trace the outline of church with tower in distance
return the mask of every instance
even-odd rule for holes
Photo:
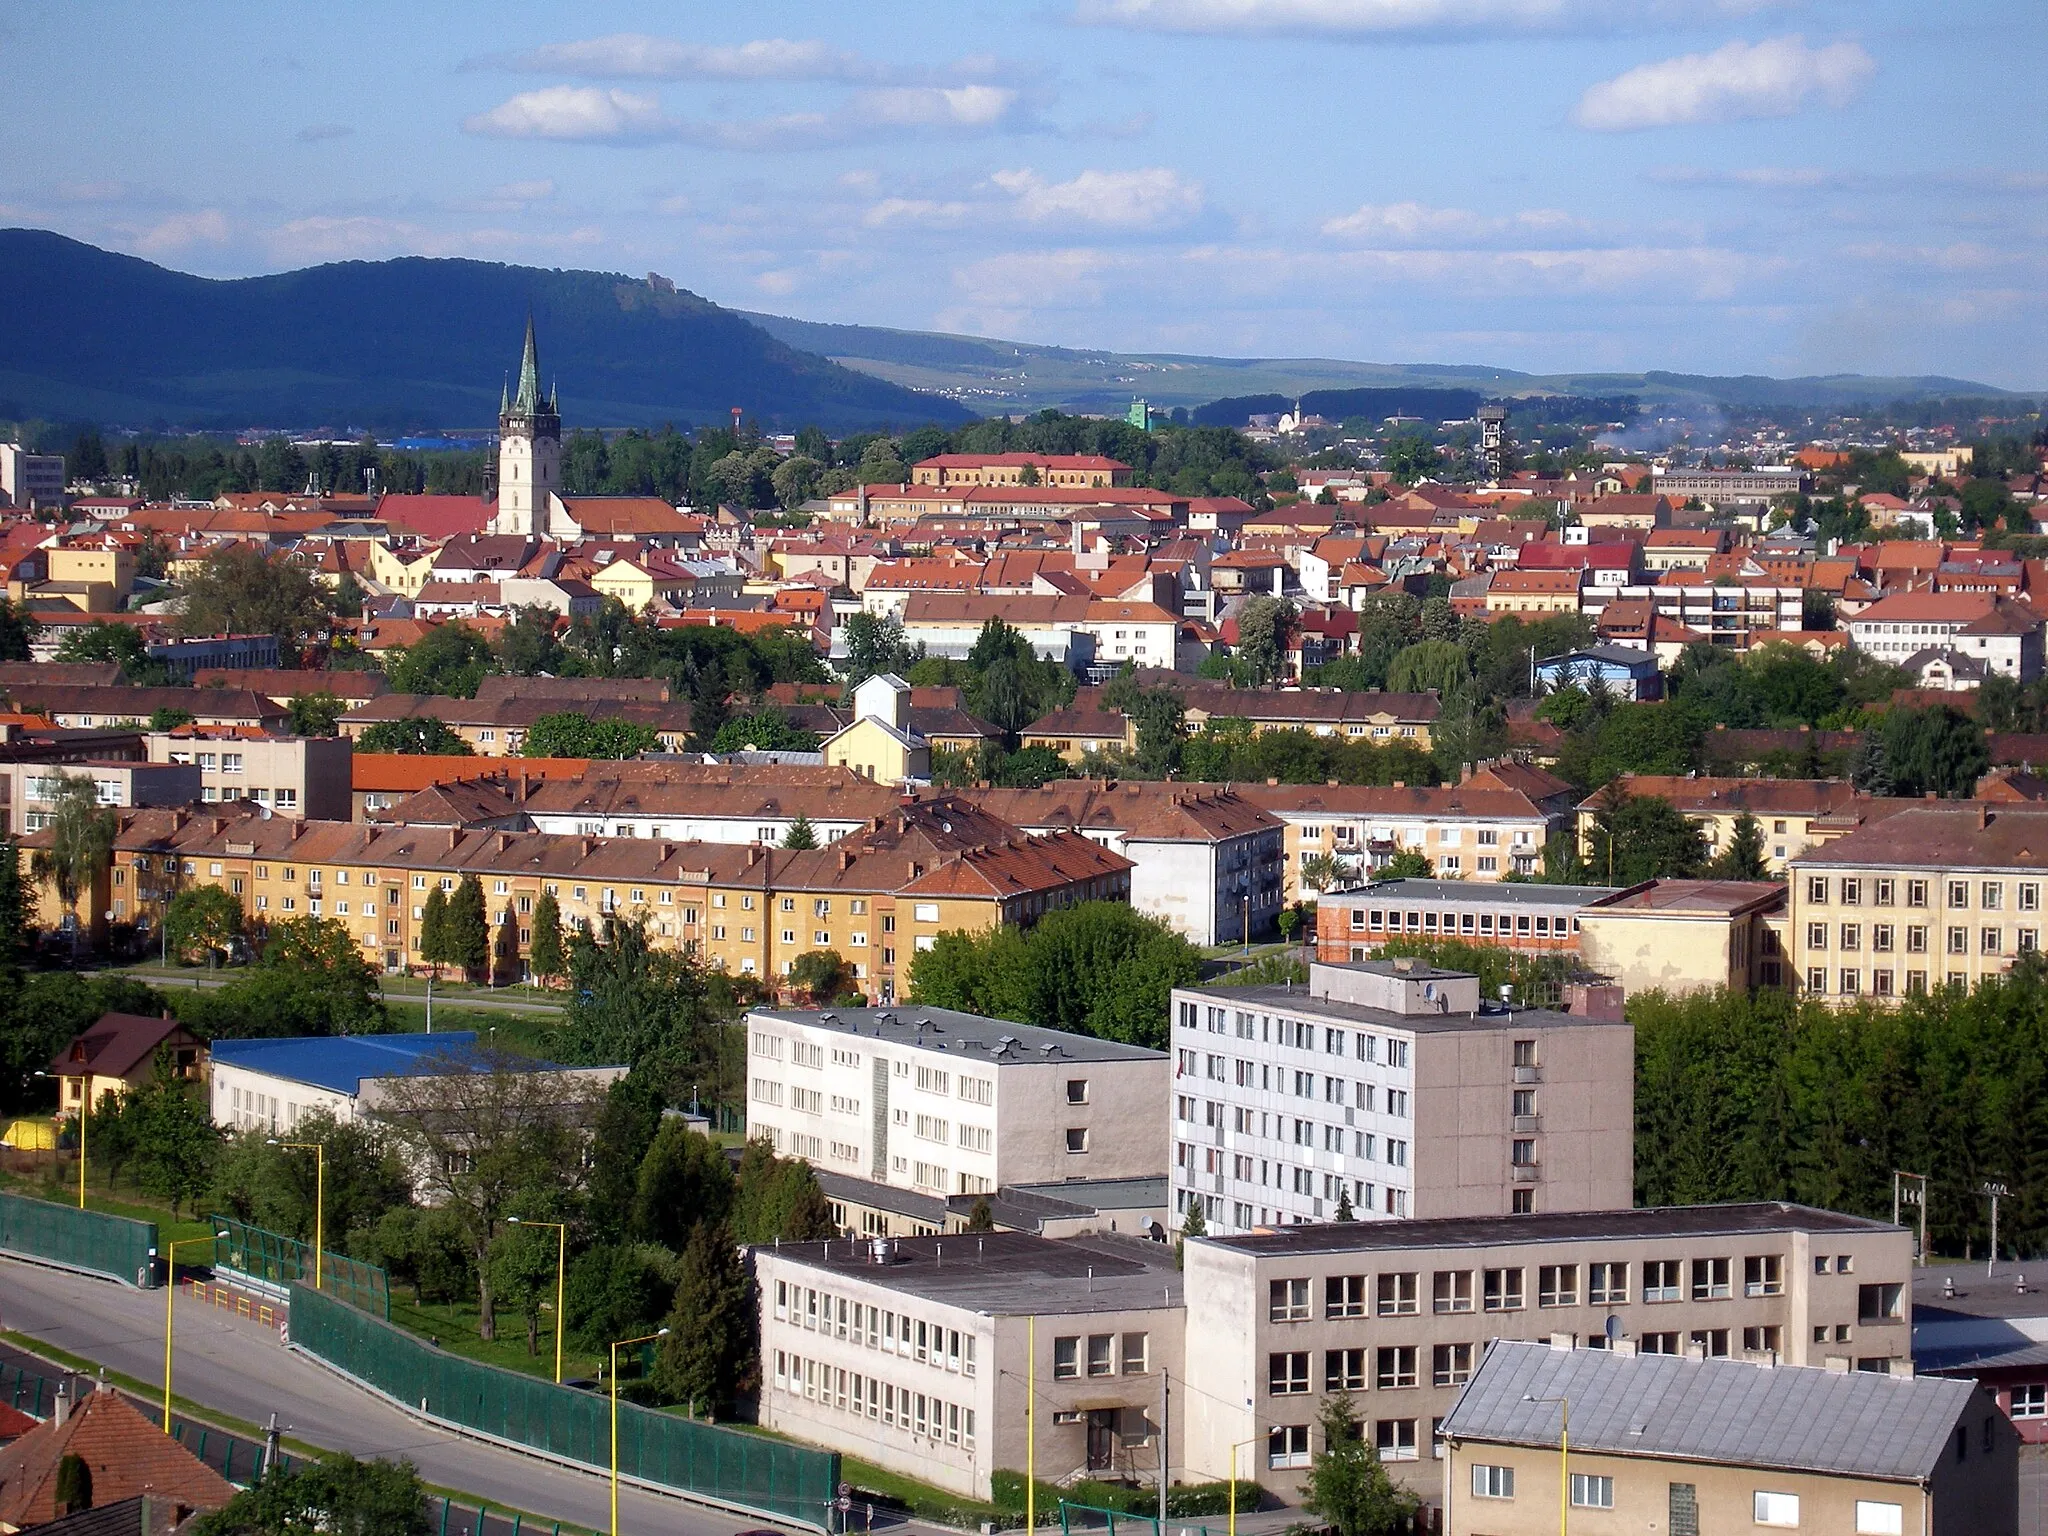
[[[682,513],[660,498],[633,496],[564,496],[561,491],[562,423],[556,390],[542,394],[535,327],[529,315],[516,388],[501,391],[495,509],[487,531],[537,541],[571,542],[585,538],[632,538],[657,544],[680,537],[689,527]]]

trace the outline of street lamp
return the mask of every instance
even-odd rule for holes
[[[1570,1495],[1570,1487],[1568,1463],[1569,1421],[1569,1398],[1563,1395],[1547,1396],[1524,1394],[1521,1401],[1535,1404],[1554,1404],[1561,1407],[1560,1469],[1560,1536],[1566,1536]]]
[[[1229,1447],[1229,1491],[1228,1536],[1236,1536],[1236,1518],[1237,1452],[1244,1447],[1269,1441],[1272,1430],[1238,1442]]]
[[[556,1335],[555,1356],[555,1383],[561,1384],[563,1377],[564,1292],[566,1257],[566,1224],[532,1221],[513,1216],[507,1218],[508,1223],[544,1228],[552,1228],[558,1231],[558,1267],[555,1330]]]
[[[610,1344],[610,1536],[619,1536],[618,1508],[619,1465],[618,1452],[617,1388],[618,1376],[618,1351],[623,1347],[643,1343],[669,1335],[670,1329],[664,1327],[651,1334]]]
[[[266,1138],[266,1144],[283,1149],[296,1150],[313,1150],[316,1154],[315,1290],[323,1289],[324,1209],[324,1145],[317,1143],[288,1143],[275,1138]]]
[[[164,1369],[163,1430],[167,1435],[171,1433],[172,1391],[172,1353],[173,1303],[175,1295],[175,1248],[191,1243],[224,1239],[230,1236],[229,1231],[221,1230],[209,1236],[201,1236],[173,1241],[167,1245],[165,1353]]]
[[[92,1078],[88,1070],[83,1076],[83,1096],[78,1114],[79,1150],[79,1169],[78,1210],[86,1210],[86,1124],[91,1108],[90,1086]],[[40,1078],[49,1078],[53,1074],[39,1070],[33,1074]]]

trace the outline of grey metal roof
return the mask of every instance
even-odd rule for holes
[[[1205,998],[1241,1008],[1256,1007],[1307,1018],[1332,1019],[1420,1035],[1468,1030],[1475,1026],[1514,1027],[1527,1029],[1628,1027],[1625,1019],[1604,1019],[1539,1008],[1509,1008],[1483,1000],[1479,1013],[1406,1013],[1345,1001],[1287,985],[1236,986],[1224,983],[1174,989],[1175,993]],[[1411,974],[1417,979],[1472,974],[1419,969]]]
[[[992,1315],[1052,1314],[1180,1308],[1184,1294],[1171,1246],[1121,1235],[1096,1235],[1059,1239],[1002,1231],[888,1240],[889,1263],[874,1262],[874,1241],[838,1239],[822,1243],[781,1243],[772,1250],[779,1260],[889,1288],[900,1293]]]
[[[1400,877],[1329,894],[1324,900],[1337,899],[1353,902],[1362,900],[1466,903],[1576,909],[1602,897],[1613,895],[1621,887],[1605,886],[1581,886],[1512,882],[1480,882]]]
[[[821,1010],[752,1008],[749,1015],[957,1055],[966,1066],[976,1063],[1010,1066],[1030,1064],[1156,1060],[1165,1060],[1165,1053],[1113,1041],[945,1009],[908,1003],[886,1008],[842,1008]]]
[[[1562,1414],[1558,1404],[1530,1398],[1569,1399],[1571,1449],[1739,1466],[1786,1469],[1897,1480],[1929,1476],[1976,1388],[1967,1381],[1713,1360],[1556,1348],[1537,1342],[1495,1341],[1442,1425],[1445,1437],[1542,1448],[1558,1445]]]

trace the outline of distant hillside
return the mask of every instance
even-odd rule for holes
[[[792,427],[813,421],[831,430],[965,420],[971,413],[957,404],[851,370],[778,340],[738,315],[669,285],[610,274],[426,258],[340,263],[265,277],[220,281],[190,276],[39,230],[0,230],[0,284],[11,323],[0,356],[0,418],[88,419],[140,427],[486,426],[495,422],[501,381],[516,365],[526,313],[535,314],[544,371],[559,387],[567,427],[723,423],[735,405],[765,421]]]
[[[892,382],[951,396],[983,413],[1030,411],[1050,407],[1121,414],[1135,395],[1158,407],[1236,406],[1250,397],[1267,396],[1290,403],[1326,391],[1395,391],[1452,390],[1495,397],[1547,393],[1581,396],[1634,396],[1647,405],[1838,406],[1940,396],[2004,397],[2014,392],[1955,378],[1838,375],[1780,379],[1761,376],[1724,377],[1663,372],[1538,375],[1480,365],[1367,363],[1321,358],[1233,358],[1172,354],[1120,354],[991,339],[852,325],[830,325],[753,313],[746,317],[782,341]],[[1430,416],[1439,412],[1417,407],[1407,413]]]

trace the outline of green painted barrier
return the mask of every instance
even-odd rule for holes
[[[226,1216],[210,1216],[216,1235],[213,1264],[217,1278],[231,1281],[240,1276],[271,1290],[282,1292],[297,1284],[311,1283],[315,1272],[312,1245]],[[388,1321],[390,1314],[389,1275],[381,1267],[328,1251],[320,1268],[322,1289],[351,1305]]]
[[[156,1224],[108,1215],[9,1193],[0,1193],[0,1250],[106,1276],[139,1288],[154,1288],[158,1283],[157,1261],[158,1231]]]
[[[416,1412],[531,1450],[601,1469],[610,1467],[608,1397],[449,1355],[399,1328],[303,1285],[294,1285],[290,1301],[290,1342]],[[841,1469],[839,1455],[620,1402],[618,1406],[620,1475],[761,1515],[830,1531]]]

